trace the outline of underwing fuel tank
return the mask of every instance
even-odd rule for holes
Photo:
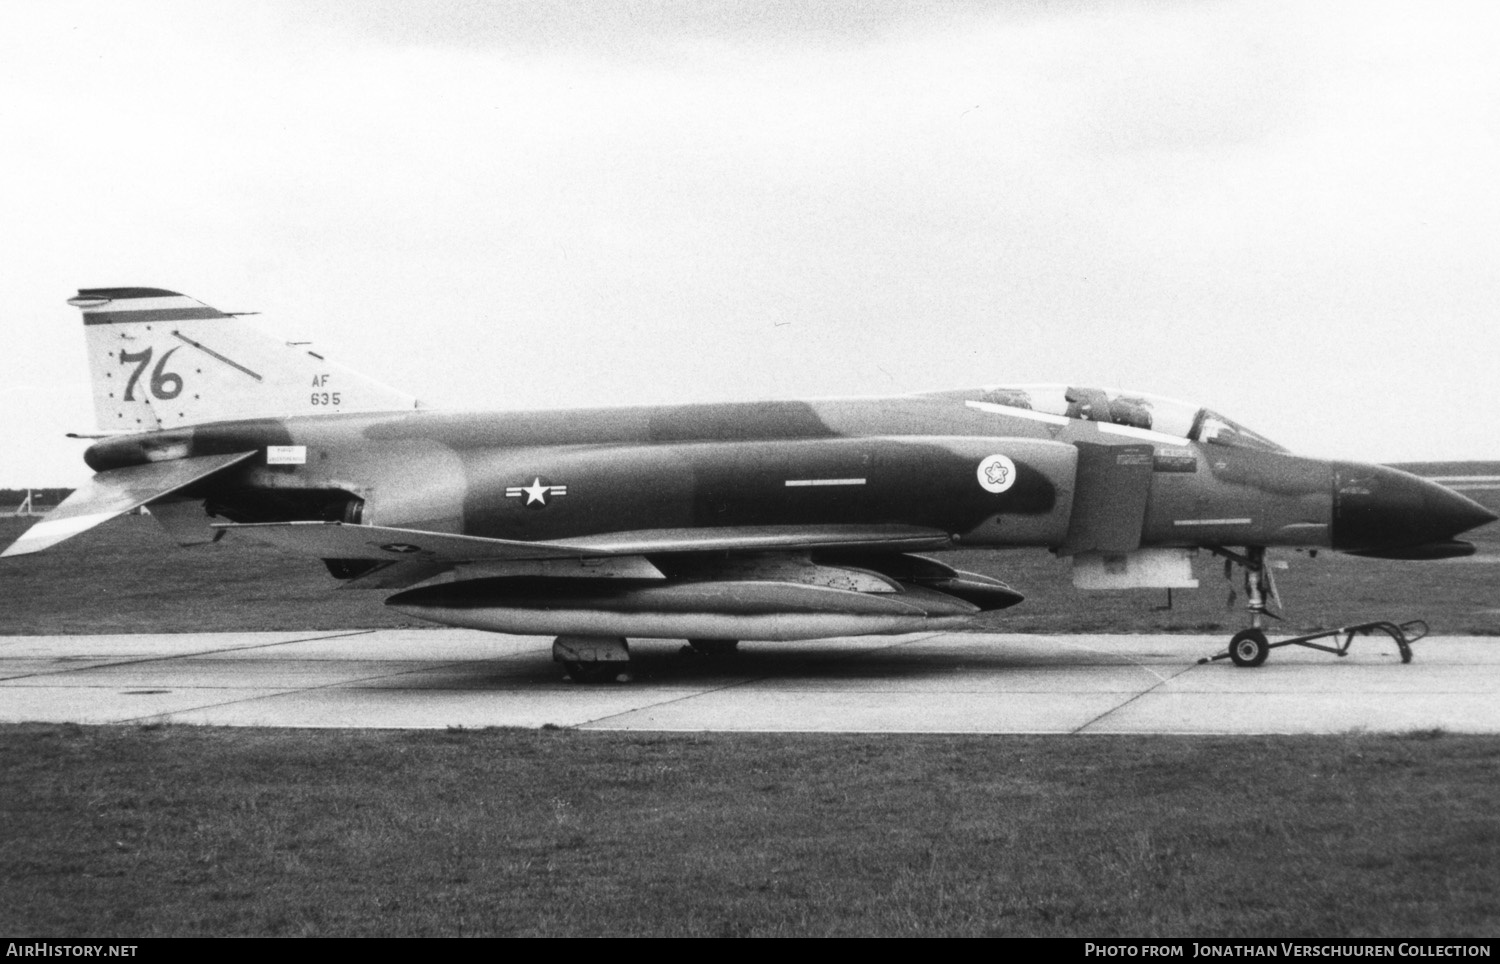
[[[904,584],[898,591],[869,593],[823,586],[764,580],[675,580],[509,578],[468,580],[406,591],[390,598],[386,604],[412,616],[447,625],[516,634],[566,634],[660,638],[795,640],[866,634],[883,635],[964,627],[981,611],[1012,605],[1023,598],[996,581],[962,572],[963,583],[982,580],[988,585],[954,589],[981,600],[983,606],[922,585]]]

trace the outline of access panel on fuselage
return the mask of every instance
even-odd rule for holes
[[[1128,553],[1140,547],[1152,481],[1154,448],[1150,445],[1108,445],[1081,442],[1076,444],[1079,451],[1072,508],[1067,534],[1058,554],[1069,555],[1084,552]]]

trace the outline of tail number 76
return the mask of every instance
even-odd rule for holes
[[[150,393],[158,399],[165,400],[175,399],[181,392],[183,387],[182,378],[176,373],[165,371],[165,365],[172,354],[178,349],[174,347],[161,356],[151,374],[150,381]],[[121,365],[137,364],[130,376],[124,394],[124,401],[134,401],[134,390],[142,374],[150,362],[154,350],[149,347],[141,352],[120,351],[119,358]]]

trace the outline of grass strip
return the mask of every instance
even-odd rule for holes
[[[1211,738],[793,735],[645,735],[559,731],[358,732],[28,725],[0,728],[0,933],[19,936],[300,935],[657,935],[1484,936],[1500,928],[1500,818],[1493,803],[1500,739],[1429,732],[1398,736]]]

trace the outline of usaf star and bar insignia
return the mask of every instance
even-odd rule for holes
[[[506,498],[522,498],[526,507],[536,509],[545,508],[549,503],[550,498],[566,496],[569,488],[565,485],[556,485],[535,476],[533,482],[527,486],[516,486],[508,487],[505,492]]]

